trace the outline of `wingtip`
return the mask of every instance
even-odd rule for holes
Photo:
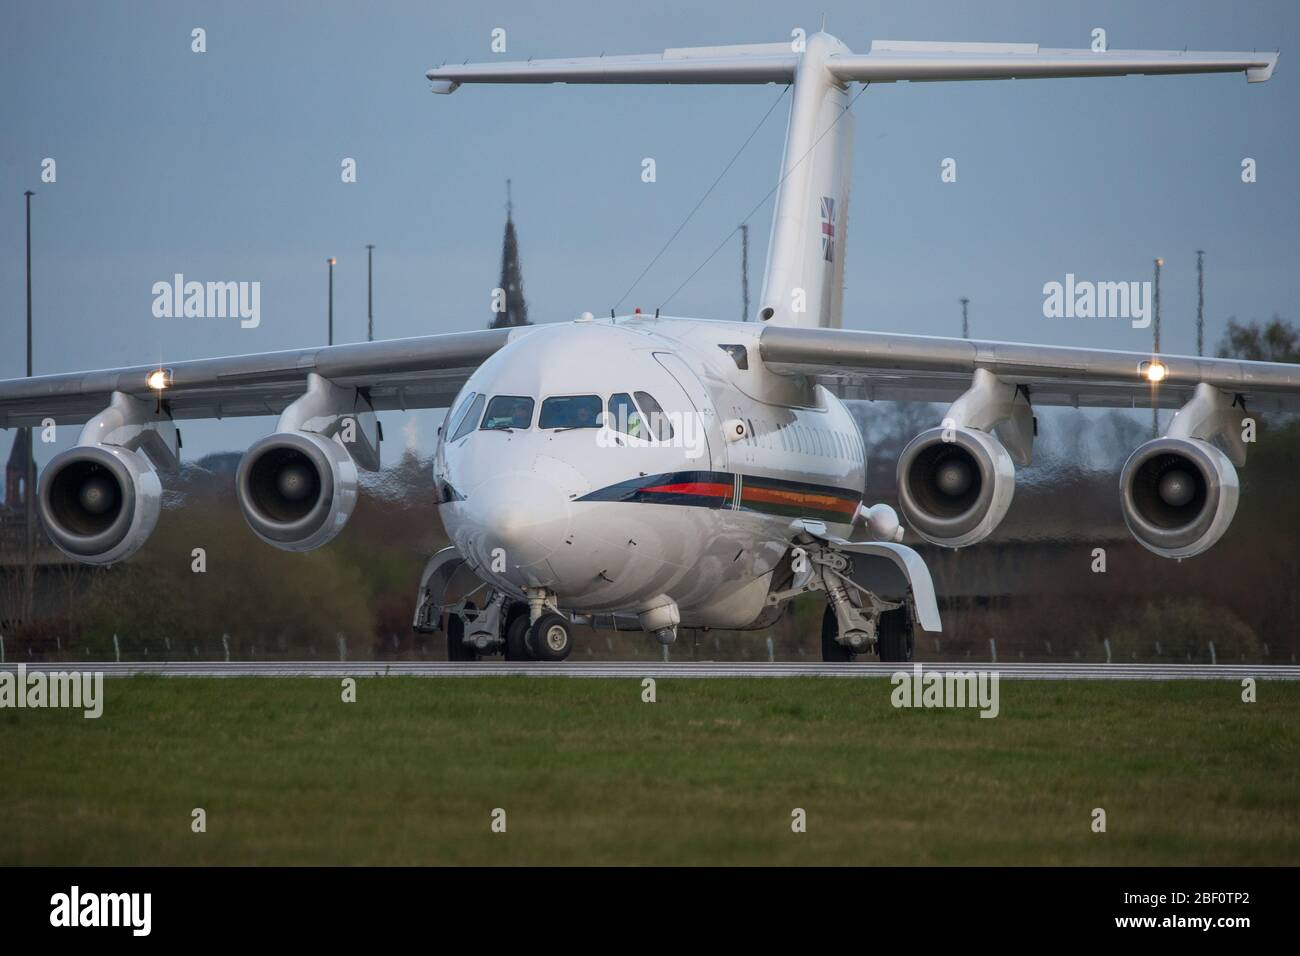
[[[1246,75],[1249,83],[1256,83],[1265,82],[1271,79],[1276,68],[1281,51],[1267,55],[1267,61],[1264,65],[1246,69]]]
[[[456,80],[440,77],[437,70],[431,70],[425,76],[432,82],[431,91],[433,93],[443,95],[448,95],[456,91],[461,84]]]

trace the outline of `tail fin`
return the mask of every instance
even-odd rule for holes
[[[829,57],[850,52],[837,40],[823,33],[809,37],[794,76],[793,100],[782,161],[758,316],[769,325],[841,328],[844,256],[846,247],[852,159],[853,125],[847,84],[842,83],[826,68]]]
[[[453,65],[427,71],[435,93],[452,93],[463,83],[587,83],[608,84],[691,83],[698,84],[793,83],[794,93],[781,168],[758,317],[770,325],[840,327],[853,129],[848,86],[855,83],[1241,72],[1251,83],[1268,81],[1275,69],[1278,54],[1169,51],[1044,50],[1030,43],[997,43],[876,41],[867,55],[856,55],[835,38],[823,32],[789,43],[669,49],[659,54]]]

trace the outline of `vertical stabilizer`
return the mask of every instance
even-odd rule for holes
[[[1275,70],[1278,54],[1257,52],[1117,51],[1041,49],[1037,44],[933,41],[874,41],[869,54],[857,55],[832,36],[820,31],[802,43],[751,44],[670,49],[657,54],[444,65],[427,72],[435,93],[452,93],[465,83],[678,84],[736,84],[793,83],[793,96],[757,317],[768,325],[840,328],[853,135],[849,88],[852,83],[914,82],[1244,72],[1250,83],[1266,82]]]
[[[809,37],[795,72],[792,105],[783,156],[758,315],[768,325],[840,328],[852,156],[853,119],[848,110],[850,99],[847,85],[838,81],[826,65],[829,57],[850,52],[838,40],[821,32]]]

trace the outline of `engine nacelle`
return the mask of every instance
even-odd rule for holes
[[[349,519],[358,495],[357,467],[347,450],[335,441],[313,432],[275,432],[252,445],[241,459],[236,476],[236,493],[248,526],[264,541],[288,551],[309,551],[332,541]]]
[[[1008,452],[996,438],[984,431],[961,427],[940,428],[924,431],[911,441],[900,456],[897,472],[900,504],[910,527],[929,542],[951,547],[960,547],[975,543],[987,537],[1003,519],[1011,503],[1015,482],[1014,464]]]
[[[1130,532],[1146,548],[1164,557],[1181,558],[1199,554],[1214,544],[1228,528],[1235,513],[1239,496],[1239,486],[1236,470],[1226,455],[1213,445],[1201,439],[1163,437],[1144,443],[1135,450],[1123,467],[1120,480],[1122,513]]]
[[[47,534],[60,550],[79,562],[107,565],[130,557],[144,544],[156,525],[161,509],[161,482],[152,464],[141,453],[114,445],[79,445],[56,456],[42,472],[38,494],[38,509]]]

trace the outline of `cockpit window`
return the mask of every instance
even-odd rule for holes
[[[643,422],[639,411],[630,396],[626,393],[617,393],[609,399],[608,407],[609,413],[608,426],[635,438],[649,438],[649,433]]]
[[[486,396],[478,393],[468,405],[467,409],[463,412],[463,416],[457,424],[448,441],[455,442],[473,430],[477,424],[485,402]]]
[[[532,397],[499,395],[492,398],[487,407],[487,411],[481,426],[482,430],[501,430],[528,429],[531,424],[534,405]]]
[[[638,390],[635,394],[636,400],[645,416],[651,433],[660,441],[667,441],[672,439],[674,434],[672,426],[667,416],[660,405],[649,393]]]
[[[545,399],[542,404],[539,421],[539,429],[596,428],[600,426],[600,417],[602,410],[602,401],[597,395],[581,395],[579,396],[556,396]]]
[[[457,431],[461,423],[465,417],[477,393],[469,392],[457,407],[450,411],[444,423],[443,433],[450,441],[450,436]]]

